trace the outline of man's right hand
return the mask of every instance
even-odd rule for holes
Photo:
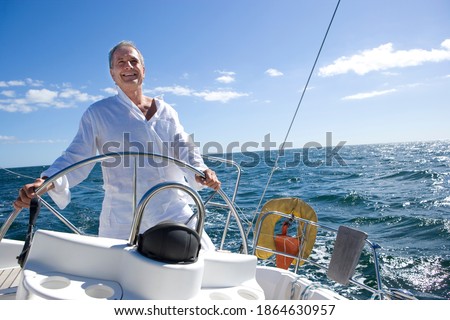
[[[45,180],[41,178],[37,178],[33,183],[27,184],[22,187],[19,191],[19,195],[13,204],[15,209],[17,210],[23,208],[29,208],[30,204],[32,198],[36,196],[35,190],[42,185]]]

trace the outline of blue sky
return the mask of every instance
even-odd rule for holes
[[[122,39],[131,40],[140,48],[145,58],[146,70],[145,93],[150,96],[163,95],[165,100],[175,107],[187,132],[193,133],[203,152],[216,150],[203,148],[211,142],[219,143],[224,151],[238,151],[247,141],[260,146],[268,134],[277,147],[282,143],[335,6],[336,0],[244,0],[240,1],[222,0],[142,0],[126,1],[104,0],[0,0],[0,144],[0,167],[14,167],[49,164],[67,147],[77,130],[79,119],[86,108],[96,100],[114,94],[114,85],[109,74],[107,56],[109,49]],[[295,147],[302,147],[310,140],[325,145],[326,132],[332,132],[333,143],[362,144],[450,139],[450,2],[446,0],[342,0],[333,24],[288,140]]]

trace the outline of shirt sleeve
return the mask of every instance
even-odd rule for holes
[[[41,177],[45,176],[50,177],[60,171],[75,163],[96,155],[96,147],[94,129],[91,115],[88,109],[83,115],[79,127],[78,132],[69,146],[62,154],[48,169],[41,173]],[[55,182],[55,187],[49,194],[55,203],[62,209],[70,202],[70,193],[69,189],[75,186],[84,180],[88,176],[94,165],[93,163],[82,167],[67,174],[62,180],[58,179]]]
[[[71,199],[71,195],[68,182],[66,176],[62,176],[53,182],[54,188],[48,191],[49,196],[50,196],[55,203],[61,210],[63,209],[70,203]]]
[[[187,134],[180,122],[176,111],[172,109],[172,114],[175,127],[175,134],[173,138],[173,147],[174,157],[185,162],[189,164],[198,170],[201,171],[208,169],[208,168],[204,162],[198,146],[194,142],[190,135]],[[183,171],[188,182],[190,186],[198,190],[199,189],[204,188],[204,186],[195,180],[195,173],[190,170],[184,169]]]

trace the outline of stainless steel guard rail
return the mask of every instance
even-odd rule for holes
[[[256,227],[256,229],[253,247],[253,255],[258,250],[264,251],[296,259],[297,262],[294,268],[294,272],[297,273],[301,261],[311,264],[320,269],[327,271],[327,267],[312,260],[307,258],[305,260],[301,255],[302,251],[302,247],[305,241],[301,241],[301,247],[297,256],[275,250],[257,245],[260,235],[262,223],[268,216],[274,214],[287,219],[293,219],[297,222],[304,223],[303,228],[303,235],[307,234],[306,231],[307,226],[313,226],[337,234],[338,230],[309,220],[298,217],[292,217],[292,215],[274,211],[262,213],[260,223]],[[376,250],[380,248],[378,244],[372,242],[366,239],[365,241],[372,251],[374,262],[374,266],[377,283],[377,289],[368,286],[351,278],[349,281],[353,284],[372,293],[373,294],[383,299],[385,294],[389,294],[382,287],[381,275],[379,269],[378,255]]]

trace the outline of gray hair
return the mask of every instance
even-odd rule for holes
[[[113,66],[113,56],[115,52],[118,48],[127,46],[130,47],[134,48],[137,52],[139,56],[140,61],[143,66],[145,65],[143,56],[139,50],[132,41],[128,41],[124,40],[115,45],[109,52],[109,67],[112,68]]]

